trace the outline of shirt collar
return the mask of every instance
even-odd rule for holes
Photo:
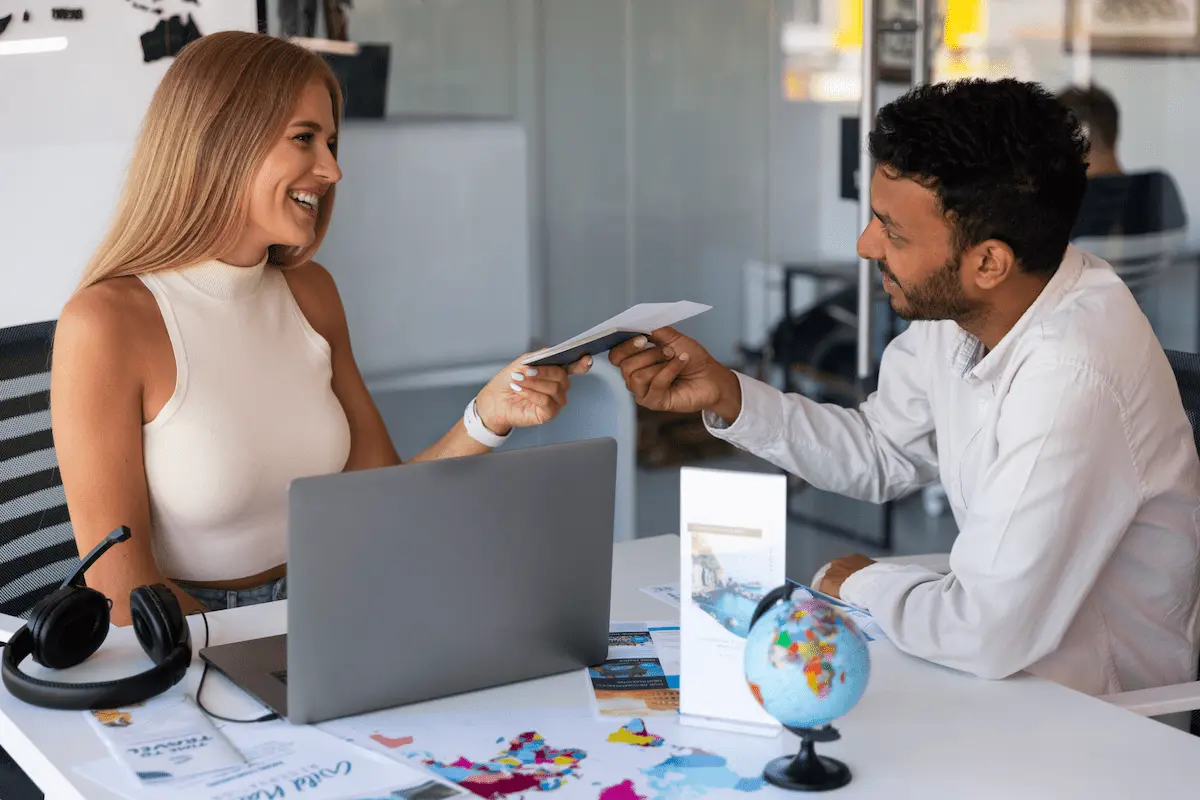
[[[1031,305],[993,350],[983,356],[983,345],[975,336],[960,328],[948,358],[952,370],[964,380],[992,381],[1003,372],[1019,339],[1058,307],[1068,293],[1076,284],[1085,266],[1084,254],[1073,245],[1068,245],[1063,260],[1054,275]]]

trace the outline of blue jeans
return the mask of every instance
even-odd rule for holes
[[[210,611],[216,611],[285,599],[287,595],[287,576],[257,586],[239,590],[224,590],[193,585],[183,581],[175,581],[177,585],[201,603]]]

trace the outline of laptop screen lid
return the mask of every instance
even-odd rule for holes
[[[603,662],[607,655],[615,498],[616,442],[611,439],[597,439],[295,480],[289,491],[287,717],[300,725],[568,671]]]

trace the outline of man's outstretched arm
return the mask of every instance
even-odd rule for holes
[[[621,368],[627,383],[639,404],[652,409],[685,412],[701,411],[712,434],[799,476],[817,488],[875,502],[899,497],[934,480],[938,476],[932,412],[925,389],[927,368],[920,364],[914,352],[922,332],[914,325],[895,339],[884,351],[878,389],[857,410],[819,403],[799,395],[788,394],[720,365],[695,341],[669,328],[654,332],[651,343],[630,341],[611,351],[609,360]]]

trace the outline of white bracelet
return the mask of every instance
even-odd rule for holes
[[[463,421],[467,432],[473,439],[486,446],[493,449],[502,445],[508,438],[509,434],[499,435],[487,428],[478,413],[474,397],[464,411]]]

